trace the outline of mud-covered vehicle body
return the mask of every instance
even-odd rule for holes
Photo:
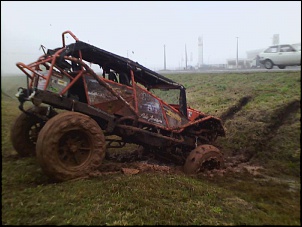
[[[223,157],[221,152],[211,144],[215,141],[218,136],[225,136],[225,132],[220,119],[188,107],[186,97],[186,91],[183,86],[129,59],[114,54],[81,41],[70,31],[65,31],[62,35],[63,46],[55,49],[43,49],[44,53],[37,61],[30,64],[16,63],[17,67],[27,75],[27,87],[18,89],[17,96],[20,102],[19,108],[22,112],[13,125],[11,134],[12,142],[17,152],[22,156],[36,155],[42,169],[52,178],[61,181],[88,175],[100,166],[105,156],[106,148],[110,148],[114,143],[121,147],[128,142],[140,145],[147,151],[154,152],[163,157],[183,163],[185,172],[190,173],[198,172],[203,165],[208,164],[208,168],[220,168],[223,164]],[[90,65],[98,66],[103,71],[98,76]],[[65,40],[67,35],[73,37],[74,43],[66,45]],[[32,102],[33,106],[25,111],[23,106],[26,101]],[[114,134],[119,139],[111,139]]]

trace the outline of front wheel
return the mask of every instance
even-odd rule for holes
[[[273,62],[271,60],[267,59],[264,63],[265,68],[268,69],[272,69],[273,67]]]
[[[42,129],[38,137],[36,149],[37,159],[43,171],[51,178],[57,181],[64,181],[87,176],[98,168],[102,163],[102,161],[105,156],[105,149],[106,145],[105,141],[105,137],[102,130],[96,122],[88,116],[77,112],[66,112],[57,115],[48,121]]]
[[[19,156],[23,157],[34,156],[35,154],[36,142],[40,131],[43,127],[46,121],[39,119],[39,115],[44,117],[46,116],[50,118],[56,115],[58,113],[52,109],[48,109],[48,107],[42,106],[34,106],[25,111],[29,114],[22,112],[19,116],[15,121],[11,129],[10,135],[12,144]]]
[[[281,69],[285,69],[287,67],[285,66],[279,65],[278,68]]]
[[[203,171],[208,170],[219,169],[223,167],[224,163],[223,156],[219,149],[211,145],[200,145],[190,152],[190,153],[186,160],[184,167],[184,172],[187,174],[196,174]]]

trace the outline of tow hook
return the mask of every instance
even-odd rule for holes
[[[35,96],[35,91],[31,92],[33,93],[27,98],[30,100]]]
[[[18,98],[21,96],[19,95],[24,95],[23,90],[24,89],[20,87],[19,89],[18,87],[18,92],[14,95]]]

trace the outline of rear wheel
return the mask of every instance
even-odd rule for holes
[[[19,116],[15,121],[11,129],[11,133],[10,135],[12,144],[16,151],[21,157],[34,156],[35,154],[36,140],[37,142],[38,135],[45,123],[45,121],[31,114],[35,114],[40,115],[44,117],[46,116],[51,118],[57,114],[57,112],[51,109],[50,109],[48,114],[48,107],[42,106],[34,106],[26,110],[29,114],[22,112]]]
[[[278,68],[281,69],[285,69],[287,67],[285,66],[279,65]]]
[[[98,168],[102,163],[102,161],[105,156],[105,149],[106,145],[105,141],[105,137],[102,130],[94,120],[88,116],[77,112],[65,112],[58,115],[48,121],[40,133],[37,142],[37,159],[43,170],[49,177],[57,181],[64,181],[87,176]]]
[[[187,174],[194,174],[208,170],[219,169],[223,167],[224,163],[223,156],[219,149],[211,145],[201,145],[192,150],[186,160],[184,167],[184,172]]]
[[[272,69],[273,67],[273,62],[271,60],[267,59],[264,63],[265,68],[268,69]]]

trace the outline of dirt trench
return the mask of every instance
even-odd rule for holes
[[[238,103],[233,106],[229,107],[225,112],[221,114],[220,118],[222,122],[224,122],[229,119],[233,118],[235,114],[241,110],[247,103],[251,101],[252,97],[253,96],[243,96],[238,102]]]
[[[232,172],[239,172],[245,170],[249,173],[255,176],[259,176],[258,180],[269,181],[267,180],[272,180],[276,182],[287,184],[289,185],[289,191],[295,191],[300,190],[300,183],[296,181],[289,179],[285,179],[278,177],[272,177],[264,174],[264,168],[261,166],[252,165],[250,164],[257,153],[266,152],[268,151],[272,152],[269,143],[273,138],[277,135],[279,128],[286,124],[291,124],[290,119],[291,116],[299,111],[300,107],[300,100],[293,100],[290,102],[286,103],[273,111],[273,112],[269,117],[268,123],[262,131],[263,133],[259,136],[260,140],[254,141],[253,147],[257,147],[257,152],[253,150],[246,149],[243,153],[234,157],[227,157],[228,159],[233,161],[230,168]]]
[[[296,113],[300,108],[300,101],[298,100],[293,100],[292,102],[286,103],[273,111],[273,112],[269,117],[268,123],[264,126],[263,130],[261,130],[262,133],[258,136],[258,140],[251,140],[251,145],[246,149],[244,153],[246,162],[248,162],[253,159],[256,154],[259,153],[270,151],[271,149],[269,146],[271,140],[275,137],[278,132],[279,128],[286,124],[290,124],[289,120],[292,115]],[[253,149],[257,148],[257,150]]]

